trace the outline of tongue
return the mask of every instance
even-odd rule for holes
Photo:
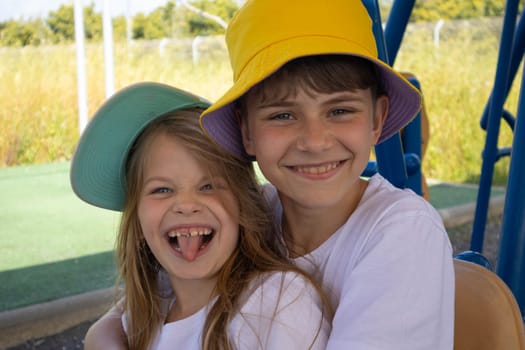
[[[178,245],[181,253],[185,259],[191,262],[194,261],[201,245],[202,245],[202,236],[199,235],[191,237],[178,237]]]

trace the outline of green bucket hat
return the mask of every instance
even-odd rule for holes
[[[70,178],[72,188],[76,195],[86,202],[95,206],[116,211],[122,211],[124,206],[126,189],[125,166],[129,151],[138,136],[150,123],[169,112],[186,109],[197,108],[207,108],[210,104],[207,100],[185,91],[164,84],[148,82],[132,85],[117,92],[100,107],[91,120],[82,134],[78,143],[71,163]]]

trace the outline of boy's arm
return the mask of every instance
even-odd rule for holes
[[[123,329],[121,320],[122,310],[118,305],[114,306],[105,314],[91,326],[85,336],[84,347],[85,350],[96,350],[100,349],[115,350],[127,350],[128,348],[127,339]]]

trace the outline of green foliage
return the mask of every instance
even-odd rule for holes
[[[162,17],[162,12],[158,10],[147,16],[140,14],[136,16],[133,22],[133,39],[146,39],[148,40],[162,38],[166,36],[169,29],[158,19]]]
[[[118,16],[113,19],[113,37],[115,41],[122,41],[126,39],[127,37],[127,25],[126,18],[123,16]]]
[[[198,14],[189,12],[187,15],[187,20],[189,27],[189,33],[193,35],[205,35],[224,34],[224,29],[219,24]],[[227,22],[232,18],[238,6],[231,0],[218,0],[213,2],[200,0],[192,5],[203,11],[214,14],[220,18]]]
[[[70,42],[74,41],[75,36],[74,13],[74,9],[73,5],[63,5],[56,11],[51,11],[46,22],[52,33],[52,42],[57,43]],[[94,9],[94,4],[92,4],[83,9],[84,23],[84,28],[86,40],[91,41],[99,41],[102,37],[102,18],[101,14],[96,13]]]
[[[94,3],[89,6],[84,8],[83,14],[84,20],[84,27],[86,40],[91,41],[100,41],[102,38],[102,15],[94,11]]]
[[[424,0],[420,1],[416,1],[410,20],[417,22],[423,22],[436,21],[440,19],[446,20],[467,19],[486,17],[503,16],[505,7],[506,0],[464,0],[460,1],[452,0]],[[521,8],[523,8],[524,0],[520,0]]]
[[[72,5],[63,5],[56,11],[51,11],[47,20],[47,24],[50,29],[52,33],[53,37],[52,36],[53,43],[65,42],[74,40],[74,10]]]
[[[49,36],[49,29],[39,20],[34,20],[29,22],[24,22],[10,21],[3,23],[0,27],[0,46],[18,46],[39,45],[46,42],[45,38]]]
[[[131,34],[133,40],[152,40],[166,38],[221,34],[225,31],[217,22],[189,10],[182,4],[178,5],[173,1],[168,1],[165,5],[159,7],[149,14],[139,13],[131,19]],[[0,22],[0,46],[18,46],[39,45],[45,43],[55,44],[60,43],[70,43],[75,39],[74,12],[74,6],[70,4],[61,6],[55,11],[51,11],[43,22],[39,20],[24,22],[14,21]],[[199,0],[191,3],[191,6],[217,17],[226,22],[230,19],[237,8],[236,3],[232,0]],[[94,3],[83,8],[85,38],[89,42],[98,42],[102,40],[103,33],[102,24],[102,14],[95,12]],[[113,18],[114,41],[120,41],[127,38],[127,24],[124,16]]]

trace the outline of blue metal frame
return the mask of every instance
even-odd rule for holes
[[[525,151],[525,73],[522,77],[516,124],[514,134],[505,203],[503,217],[499,256],[498,254],[497,274],[507,283],[514,294],[520,307],[520,311],[525,315],[525,202],[525,186],[522,182],[522,178],[525,171],[525,161],[523,152]]]
[[[514,77],[510,78],[511,73],[516,74],[523,52],[523,33],[518,33],[515,38],[521,38],[521,43],[517,43],[514,39],[518,6],[519,0],[507,0],[506,5],[494,85],[492,92],[481,118],[481,126],[487,131],[484,150],[482,156],[482,166],[475,213],[470,250],[482,253],[492,181],[495,163],[503,156],[511,154],[508,149],[500,150],[497,144],[502,116],[512,124],[514,118],[504,111],[503,106]],[[518,28],[520,32],[525,32],[523,15]]]
[[[525,172],[525,106],[525,73],[522,77],[517,115],[515,119],[503,106],[523,58],[525,49],[525,10],[522,12],[516,28],[519,0],[506,0],[505,12],[493,90],[480,120],[481,127],[487,131],[484,150],[482,156],[482,166],[471,241],[471,250],[458,255],[457,258],[476,262],[486,267],[491,268],[482,252],[491,186],[495,162],[501,158],[512,154],[509,171],[497,267],[497,273],[509,286],[516,298],[521,312],[525,314],[525,185],[520,185],[519,181]],[[397,55],[415,0],[394,1],[384,31],[381,26],[381,18],[377,1],[371,0],[363,0],[374,22],[374,31],[378,45],[379,58],[392,65]],[[417,186],[417,178],[413,183],[409,181],[411,171],[407,174],[407,169],[411,169],[409,157],[402,152],[412,152],[418,148],[412,136],[419,132],[416,119],[414,133],[403,141],[404,151],[399,134],[376,147],[377,163],[370,162],[365,173],[369,174],[378,171],[395,185],[402,188]],[[514,132],[512,148],[498,148],[497,144],[501,119],[505,120]]]
[[[504,208],[499,251],[496,272],[507,284],[515,296],[522,314],[525,314],[525,186],[519,183],[525,172],[525,108],[525,74],[522,78],[516,118],[503,108],[504,104],[517,72],[519,65],[523,60],[525,48],[525,10],[518,16],[519,0],[507,0],[506,5],[494,86],[480,121],[481,127],[487,130],[479,188],[471,242],[471,251],[482,252],[489,200],[494,168],[495,163],[503,156],[511,155]],[[512,148],[498,148],[497,144],[501,119],[507,122],[514,132]],[[516,27],[516,20],[519,16],[519,21]]]
[[[375,147],[376,162],[370,162],[364,174],[365,176],[369,176],[375,172],[379,172],[395,186],[401,188],[409,187],[417,193],[422,194],[421,181],[413,180],[409,180],[410,176],[421,179],[420,149],[421,145],[421,134],[413,132],[418,129],[418,126],[409,130],[405,138],[415,138],[413,144],[419,144],[419,150],[417,154],[408,154],[405,145],[403,144],[399,132]],[[378,57],[385,62],[391,65],[393,61],[389,59],[389,53],[395,58],[409,17],[413,6],[407,6],[411,1],[406,1],[397,13],[402,13],[406,16],[398,15],[397,18],[405,18],[402,20],[391,21],[392,13],[390,16],[384,31],[383,29],[379,5],[377,0],[362,0],[372,18],[374,35],[376,39],[378,53]],[[397,33],[396,37],[391,40],[396,42],[396,45],[391,44],[387,46],[386,33]],[[395,30],[388,30],[393,26],[404,26]],[[420,118],[410,123],[420,124]],[[407,163],[408,160],[410,172],[407,174]]]

